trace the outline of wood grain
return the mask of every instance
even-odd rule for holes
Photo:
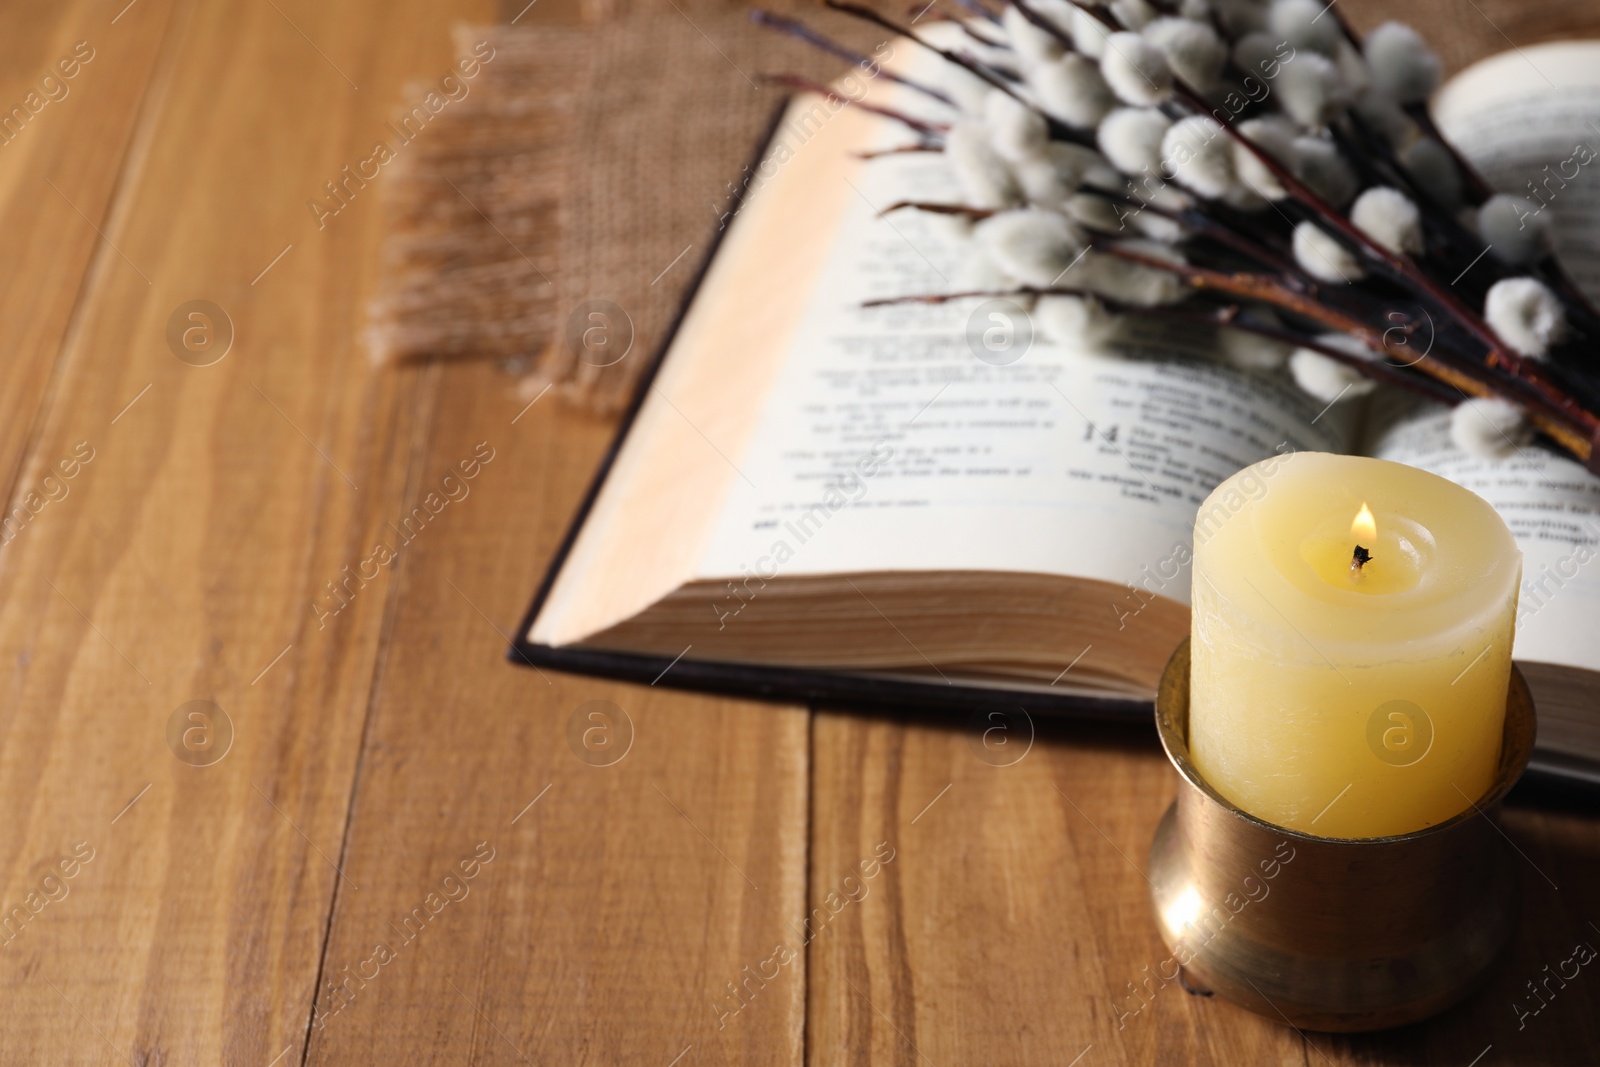
[[[345,864],[355,886],[341,883],[319,997],[312,1063],[357,1063],[370,1049],[411,1062],[576,1062],[665,1064],[690,1047],[694,1063],[798,1063],[806,977],[798,957],[738,1010],[726,989],[770,958],[788,919],[803,912],[807,777],[806,712],[513,668],[504,663],[507,640],[609,434],[609,427],[546,401],[524,410],[509,377],[479,365],[445,369],[410,501],[455,482],[462,495],[403,552],[397,610],[375,696]],[[496,856],[427,925],[403,920],[480,841]],[[472,480],[461,478],[461,461],[488,450],[495,456]],[[505,516],[521,516],[517,550],[504,546]],[[393,952],[392,963],[367,963],[380,941]],[[595,701],[607,702],[601,719],[589,719]]]
[[[809,1052],[812,1064],[1005,1062],[1035,1064],[1175,1062],[1300,1064],[1302,1051],[1292,1031],[1255,1021],[1239,1009],[1189,996],[1171,982],[1140,999],[1136,991],[1167,955],[1154,931],[1143,870],[1151,831],[1176,788],[1166,761],[1148,746],[1126,747],[1113,736],[1084,729],[1028,742],[1029,724],[1021,714],[957,729],[818,712],[814,725],[811,908],[834,916],[810,942]],[[850,899],[849,872],[885,840],[896,853],[857,901],[841,906],[829,893]]]
[[[381,235],[376,190],[363,187],[319,230],[306,203],[369,150],[408,82],[445,72],[450,21],[491,17],[490,1],[313,4],[310,0],[78,0],[10,9],[0,44],[0,104],[20,97],[79,39],[97,56],[0,154],[0,461],[10,506],[38,509],[0,551],[0,809],[0,1064],[581,1063],[1130,1063],[1407,1064],[1593,1063],[1600,978],[1591,968],[1530,998],[1580,939],[1600,946],[1600,828],[1590,813],[1512,808],[1503,827],[1525,856],[1522,936],[1491,984],[1462,1007],[1419,1027],[1363,1038],[1304,1035],[1169,983],[1140,988],[1164,955],[1148,917],[1143,851],[1176,781],[1149,739],[1078,727],[1044,732],[1020,760],[977,727],[810,712],[550,675],[505,664],[503,647],[610,434],[610,425],[517,394],[513,380],[490,365],[372,372],[357,341]],[[1451,65],[1588,20],[1593,6],[1429,3]],[[173,309],[196,298],[221,305],[236,331],[232,351],[213,367],[181,363],[165,339]],[[168,747],[168,721],[189,700],[215,701],[233,723],[233,746],[219,763],[191,767]],[[620,4],[545,1],[526,18],[589,17]],[[622,719],[589,720],[595,700],[627,711],[632,746],[606,766]],[[1389,16],[1376,0],[1344,0],[1360,26]],[[371,578],[359,578],[380,541],[398,550]]]
[[[1176,776],[1155,747],[1086,728],[1054,727],[1021,756],[1029,724],[1017,715],[984,742],[985,722],[961,730],[819,712],[814,723],[811,906],[820,934],[809,941],[811,980],[808,1045],[813,1064],[973,1062],[1001,1052],[1006,1063],[1063,1064],[1083,1053],[1083,1063],[1467,1063],[1491,1045],[1505,1063],[1592,1063],[1600,986],[1585,972],[1534,997],[1524,983],[1544,981],[1583,942],[1600,947],[1600,930],[1591,927],[1600,828],[1583,816],[1513,808],[1505,829],[1525,855],[1523,923],[1512,955],[1486,988],[1444,1016],[1394,1033],[1353,1037],[1296,1033],[1285,1025],[1160,980],[1167,953],[1155,933],[1143,869],[1153,827],[1175,792]],[[849,877],[878,841],[888,841],[897,853],[875,880]]]
[[[89,175],[57,174],[62,190],[84,197],[116,254],[98,250],[54,374],[56,384],[11,504],[82,441],[94,456],[8,547],[0,572],[0,655],[11,668],[0,731],[0,801],[11,816],[0,829],[7,909],[29,894],[76,841],[95,850],[64,896],[33,917],[0,958],[6,1063],[266,1063],[303,1045],[387,598],[384,585],[367,591],[321,630],[311,600],[372,542],[404,489],[413,432],[405,380],[371,377],[356,339],[378,216],[360,197],[321,233],[304,202],[368,146],[406,79],[445,68],[447,19],[477,10],[426,4],[323,6],[289,1],[164,5],[146,0],[127,10],[114,28],[132,33],[150,19],[169,42],[111,205],[89,203]],[[175,306],[198,297],[223,305],[237,329],[232,351],[215,366],[190,367],[167,348],[166,324]],[[231,751],[215,766],[189,767],[168,750],[168,719],[187,700],[216,701],[236,728]],[[67,105],[116,108],[141,85],[87,84]],[[257,276],[287,244],[293,250],[264,277]]]
[[[129,269],[99,232],[116,225],[111,216],[119,181],[134,166],[164,86],[162,52],[173,47],[169,29],[177,6],[170,0],[147,0],[137,19],[130,14],[113,23],[105,4],[82,0],[56,5],[32,5],[8,12],[0,53],[0,225],[0,335],[7,339],[0,365],[0,470],[7,500],[18,487],[20,465],[54,367],[88,304],[90,289],[109,273]]]

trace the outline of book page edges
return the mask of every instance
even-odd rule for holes
[[[870,571],[845,574],[781,576],[767,581],[700,580],[685,585],[643,611],[581,641],[587,647],[672,657],[691,644],[696,660],[852,671],[914,670],[939,680],[959,673],[1022,685],[1072,682],[1081,691],[1141,696],[1151,694],[1170,651],[1190,631],[1188,606],[1158,594],[1134,595],[1126,586],[1090,579],[1039,573],[984,571]]]
[[[640,612],[691,579],[730,482],[742,476],[736,468],[773,381],[789,352],[791,339],[839,227],[852,187],[849,179],[862,162],[850,153],[870,139],[875,119],[847,107],[819,126],[768,177],[766,159],[698,290],[612,470],[528,636],[531,642],[558,646],[571,643]],[[788,107],[773,144],[813,107],[801,96]]]

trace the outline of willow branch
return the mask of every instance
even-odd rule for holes
[[[942,146],[932,142],[923,141],[918,143],[879,150],[852,153],[855,158],[863,160],[872,160],[889,156],[917,153],[943,152]]]
[[[929,213],[953,216],[962,216],[972,219],[984,219],[996,214],[996,210],[971,207],[966,205],[920,201],[901,200],[891,204],[877,213],[880,218],[898,210],[913,209]]]
[[[760,9],[752,9],[749,16],[752,22],[796,38],[826,53],[850,62],[863,70],[872,69],[875,75],[923,94],[950,107],[958,107],[955,101],[943,91],[902,76],[884,67],[872,57],[848,48],[797,20]]]
[[[1000,16],[978,0],[956,0],[960,7],[992,23],[1000,23]]]
[[[970,57],[935,45],[920,37],[908,26],[902,26],[873,9],[847,0],[823,0],[824,6],[873,24],[905,38],[979,78],[991,86],[1024,103],[1014,90],[987,68]]]
[[[949,130],[949,125],[929,123],[895,110],[851,99],[841,95],[828,86],[807,77],[795,74],[762,74],[757,77],[765,83],[816,94],[831,100],[897,121],[926,137],[942,138]]]
[[[1221,223],[1198,211],[1163,208],[1141,197],[1120,193],[1085,183],[1078,188],[1079,194],[1097,196],[1125,207],[1135,207],[1135,214],[1147,211],[1209,238],[1257,262],[1296,277],[1304,277],[1304,273],[1297,265],[1277,251],[1251,239],[1234,228]]]
[[[955,20],[964,34],[975,42],[990,48],[1008,48],[1004,40],[998,41],[988,38],[977,32],[968,20]]]
[[[1229,136],[1253,154],[1298,202],[1302,203],[1347,242],[1351,243],[1385,266],[1390,273],[1433,300],[1479,338],[1488,351],[1487,362],[1523,384],[1565,423],[1582,430],[1583,450],[1581,455],[1586,459],[1590,451],[1590,442],[1600,431],[1600,418],[1572,399],[1531,361],[1510,350],[1480,316],[1418,267],[1412,259],[1391,252],[1345,218],[1267,152],[1241,133],[1229,119],[1217,118],[1208,102],[1180,79],[1173,80],[1178,95],[1197,110],[1210,115]]]
[[[1477,207],[1494,195],[1494,191],[1485,178],[1440,131],[1424,101],[1403,106],[1403,110],[1417,125],[1424,135],[1438,142],[1446,151],[1467,185],[1469,203]],[[1600,326],[1600,313],[1573,281],[1563,265],[1554,257],[1549,257],[1549,262],[1543,265],[1547,275],[1568,302],[1578,310],[1592,330]],[[1347,38],[1359,52],[1363,43],[1341,12],[1330,8],[1331,13]],[[1395,168],[1410,182],[1409,170],[1395,160]],[[1442,212],[1457,229],[1462,229],[1447,212]]]
[[[1011,4],[1021,13],[1026,20],[1052,37],[1069,50],[1075,50],[1075,45],[1069,33],[1035,10],[1024,0],[1010,0]]]
[[[967,71],[994,88],[1002,92],[1045,119],[1053,138],[1092,147],[1092,140],[1047,113],[1041,111],[987,67],[969,56],[936,46],[918,35],[909,26],[902,26],[872,9],[848,0],[822,0],[825,6],[868,22],[902,36],[951,63]]]
[[[950,293],[909,295],[871,300],[861,304],[865,308],[913,305],[937,305],[964,299],[1018,297],[1069,296],[1094,299],[1113,313],[1128,317],[1147,316],[1239,330],[1317,352],[1375,379],[1440,403],[1453,404],[1461,398],[1432,379],[1421,375],[1407,373],[1392,364],[1368,360],[1328,345],[1313,336],[1302,334],[1283,326],[1272,326],[1241,317],[1244,309],[1235,304],[1200,310],[1181,304],[1147,306],[1115,301],[1089,290],[1071,287],[1025,288],[1012,290],[976,290]]]
[[[1394,364],[1364,359],[1327,344],[1315,337],[1300,334],[1285,327],[1272,325],[1238,317],[1239,305],[1228,305],[1212,315],[1195,315],[1181,316],[1197,321],[1212,321],[1218,324],[1310,350],[1358,370],[1366,375],[1437,402],[1452,406],[1460,400],[1459,394],[1448,389],[1443,382],[1426,375],[1405,373]]]
[[[1396,155],[1386,139],[1380,135],[1353,109],[1346,117],[1359,142],[1360,152],[1351,146],[1346,154],[1349,158],[1364,161],[1374,158],[1386,168],[1387,174],[1368,163],[1367,169],[1380,180],[1391,180],[1418,203],[1433,208],[1423,216],[1444,246],[1444,255],[1428,257],[1431,262],[1448,274],[1459,275],[1470,269],[1483,257],[1482,238],[1459,221],[1454,212],[1448,209],[1414,178],[1410,170]],[[1583,332],[1600,342],[1600,314],[1572,280],[1557,257],[1549,254],[1535,267],[1563,298]],[[1495,270],[1496,280],[1512,276],[1513,271]],[[1335,129],[1335,138],[1343,144],[1348,138]]]
[[[1221,292],[1275,306],[1338,331],[1355,336],[1374,351],[1400,357],[1368,322],[1342,313],[1333,308],[1283,286],[1277,279],[1264,275],[1216,271],[1148,256],[1105,242],[1099,250],[1115,257],[1174,274],[1196,291]],[[1554,404],[1535,392],[1518,398],[1536,427],[1586,464],[1592,452],[1592,434],[1579,425],[1574,425],[1564,405]],[[1502,381],[1486,367],[1464,361],[1458,364],[1427,352],[1413,359],[1409,364],[1473,397],[1502,397]]]

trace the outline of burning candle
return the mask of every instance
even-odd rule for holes
[[[1189,750],[1200,775],[1235,806],[1274,824],[1326,837],[1363,838],[1406,834],[1449,818],[1479,799],[1494,782],[1506,707],[1521,556],[1505,523],[1483,499],[1448,480],[1406,465],[1360,457],[1305,453],[1265,460],[1219,485],[1199,511],[1195,529]]]

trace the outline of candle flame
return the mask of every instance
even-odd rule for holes
[[[1365,501],[1361,507],[1351,526],[1351,535],[1360,543],[1371,544],[1376,538],[1376,525],[1374,517]]]

